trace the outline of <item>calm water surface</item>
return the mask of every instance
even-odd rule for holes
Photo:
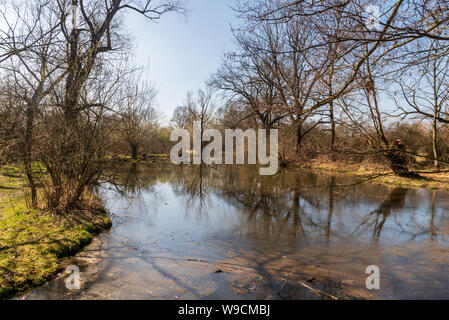
[[[110,231],[99,236],[70,262],[81,268],[82,290],[71,292],[66,289],[63,275],[45,287],[34,291],[22,298],[35,299],[324,299],[303,286],[300,282],[340,298],[449,299],[449,193],[429,190],[410,190],[398,187],[389,187],[368,183],[361,184],[353,177],[332,176],[303,171],[286,170],[273,177],[260,177],[256,168],[240,167],[174,167],[154,168],[134,166],[122,174],[118,181],[120,192],[110,184],[104,184],[98,191],[111,213],[113,226]],[[381,275],[380,290],[366,290],[366,266],[378,265]]]

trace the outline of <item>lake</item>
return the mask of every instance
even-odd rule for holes
[[[360,178],[290,169],[282,170],[274,177],[260,176],[257,168],[245,166],[143,166],[133,165],[126,169],[114,183],[105,182],[96,190],[110,212],[113,225],[111,230],[100,235],[69,262],[81,269],[81,290],[71,291],[66,288],[63,274],[46,286],[33,291],[22,298],[31,299],[328,299],[332,297],[344,299],[449,299],[449,193],[432,190],[413,190],[370,183],[361,183]],[[376,265],[380,272],[380,290],[366,289],[366,267]]]

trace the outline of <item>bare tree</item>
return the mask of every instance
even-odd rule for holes
[[[37,183],[33,171],[32,163],[36,156],[35,135],[36,119],[42,108],[41,104],[45,97],[64,79],[63,62],[60,55],[61,48],[58,39],[58,31],[55,27],[59,22],[57,16],[51,11],[44,9],[44,4],[38,2],[34,4],[12,5],[4,14],[8,13],[11,19],[15,17],[16,22],[13,27],[10,23],[8,28],[2,34],[9,39],[4,48],[8,55],[0,66],[8,76],[8,86],[2,94],[8,96],[8,100],[13,102],[10,111],[20,115],[22,120],[17,128],[18,138],[16,146],[18,157],[23,164],[30,188],[32,208],[37,208]]]
[[[438,168],[438,160],[440,156],[438,141],[438,129],[441,124],[449,124],[449,84],[447,77],[449,74],[449,58],[446,52],[436,40],[429,40],[429,52],[430,56],[421,63],[412,65],[406,69],[406,75],[414,75],[412,76],[399,78],[399,84],[402,95],[402,100],[394,99],[402,117],[407,116],[417,117],[426,120],[430,120],[432,124],[432,153],[434,161],[434,166]]]
[[[118,105],[119,121],[119,130],[130,150],[132,159],[137,161],[139,148],[143,142],[146,135],[150,134],[150,130],[156,126],[158,120],[157,113],[154,107],[155,100],[157,92],[151,84],[147,80],[142,78],[141,72],[131,76],[121,90],[123,96],[120,100]]]
[[[65,78],[65,84],[55,97],[55,107],[61,110],[64,116],[62,121],[63,125],[59,126],[60,134],[55,136],[54,144],[62,150],[59,155],[63,161],[52,169],[58,168],[58,174],[53,173],[52,180],[55,192],[49,203],[59,211],[75,207],[83,195],[85,188],[95,182],[102,170],[102,163],[105,150],[101,145],[95,142],[102,140],[103,116],[112,106],[104,103],[89,94],[89,87],[102,82],[101,76],[108,78],[104,72],[105,66],[115,57],[120,60],[120,54],[126,50],[129,40],[121,30],[121,14],[127,11],[137,13],[142,15],[151,21],[158,20],[163,15],[169,12],[184,10],[179,2],[167,0],[149,0],[135,1],[109,0],[104,2],[77,0],[58,0],[57,7],[61,20],[60,26],[68,47],[65,52],[67,65],[67,74]],[[75,6],[80,12],[81,20],[79,24],[67,24],[67,11],[70,6]],[[73,159],[79,159],[78,165],[73,165]],[[51,164],[50,160],[46,162],[47,166]],[[65,166],[60,165],[65,162]]]
[[[183,11],[182,2],[166,0],[127,1],[123,0],[110,0],[101,2],[88,0],[59,0],[54,2],[49,1],[28,3],[23,2],[23,7],[12,3],[9,7],[0,7],[0,14],[6,18],[6,27],[2,27],[0,33],[0,62],[7,79],[7,96],[1,99],[11,102],[21,121],[16,135],[21,155],[31,188],[33,206],[37,206],[37,192],[32,162],[36,160],[45,167],[46,173],[43,178],[44,192],[48,207],[62,213],[78,207],[88,186],[95,184],[104,168],[104,156],[111,127],[107,120],[111,118],[119,89],[124,84],[122,76],[113,63],[124,60],[123,54],[131,42],[123,31],[121,18],[125,12],[133,12],[144,16],[150,21],[155,21],[168,12]],[[10,11],[16,14],[16,22],[10,20]],[[79,23],[74,17],[77,12],[80,17]],[[10,119],[12,124],[18,117]]]
[[[58,0],[58,6],[60,11],[62,31],[68,44],[67,55],[67,64],[68,68],[63,106],[68,121],[75,121],[80,109],[79,101],[80,91],[95,66],[97,60],[102,54],[115,51],[124,47],[123,38],[127,38],[119,31],[120,25],[120,13],[127,11],[135,12],[142,15],[151,21],[160,19],[162,15],[170,12],[183,10],[181,3],[175,0],[141,0],[137,1],[119,0],[110,0],[100,3],[96,1],[74,0]],[[66,13],[69,5],[78,7],[82,17],[82,24],[66,27]]]
[[[323,11],[314,11],[306,15],[301,14],[302,9],[312,10],[312,6],[308,7],[308,1],[293,2],[284,4],[275,1],[262,0],[253,2],[247,1],[237,12],[244,18],[249,21],[236,36],[241,52],[233,56],[237,63],[227,61],[212,79],[211,84],[219,89],[231,92],[246,99],[257,115],[266,120],[266,110],[271,120],[264,123],[270,125],[287,118],[296,129],[297,151],[301,148],[303,138],[317,126],[328,123],[320,110],[328,104],[333,109],[333,101],[343,96],[352,89],[362,67],[370,56],[381,48],[387,34],[399,11],[401,3],[396,3],[388,13],[388,18],[380,32],[369,32],[357,5],[347,3],[336,6],[327,1]],[[304,131],[303,127],[308,119],[315,123]],[[330,74],[332,81],[327,81],[327,85],[323,85],[323,79]],[[335,124],[332,111],[330,124],[335,132]],[[257,94],[264,88],[261,99]],[[350,38],[355,32],[358,38]]]
[[[202,90],[204,89],[199,89],[196,95],[192,92],[188,92],[187,95],[185,105],[193,120],[200,123],[200,136],[202,141],[203,137],[203,133],[207,124],[211,121],[214,115],[215,107],[213,100],[213,91],[210,89]]]
[[[193,121],[192,115],[188,107],[184,106],[177,106],[175,110],[172,117],[171,122],[176,126],[174,127],[181,128],[185,129],[189,127],[190,127]]]
[[[388,56],[398,59],[402,56],[407,54],[406,49],[410,44],[423,38],[433,38],[446,41],[446,36],[439,36],[437,31],[443,29],[449,23],[449,19],[444,13],[444,5],[437,8],[431,8],[428,1],[414,1],[412,5],[408,6],[406,1],[397,0],[392,3],[382,1],[376,4],[380,10],[379,16],[378,27],[372,29],[367,22],[365,9],[370,3],[366,1],[323,1],[318,4],[313,1],[288,1],[281,3],[274,0],[261,0],[257,1],[247,1],[239,8],[238,13],[254,23],[270,22],[274,24],[286,24],[298,18],[306,22],[309,29],[316,31],[316,40],[300,48],[300,52],[312,50],[318,52],[330,45],[329,39],[333,43],[344,44],[346,49],[339,55],[339,59],[345,61],[346,68],[340,71],[340,81],[331,94],[324,95],[312,103],[306,110],[314,111],[345,95],[357,80],[362,68],[370,57],[376,56],[376,61]],[[331,24],[329,18],[334,20],[341,19],[340,23],[343,27],[336,36],[333,29],[326,26]],[[324,15],[328,18],[326,22],[319,18]],[[413,14],[414,10],[420,14]]]

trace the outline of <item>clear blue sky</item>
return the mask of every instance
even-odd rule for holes
[[[223,54],[233,48],[231,25],[237,26],[238,20],[230,7],[236,4],[236,0],[186,0],[189,12],[186,17],[176,14],[169,14],[162,17],[158,23],[149,22],[135,14],[128,15],[125,20],[127,28],[134,38],[136,62],[140,65],[149,65],[149,77],[155,84],[159,92],[158,97],[158,108],[165,116],[162,123],[168,123],[175,108],[183,102],[186,94],[189,90],[196,90],[204,85],[210,74],[218,68],[221,62]]]

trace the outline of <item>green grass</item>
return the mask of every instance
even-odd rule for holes
[[[95,205],[93,211],[87,216],[78,215],[76,220],[36,210],[27,209],[23,188],[24,182],[19,169],[12,167],[2,167],[0,173],[0,298],[5,298],[17,293],[24,292],[34,287],[40,286],[54,277],[62,269],[61,259],[75,253],[92,240],[93,235],[110,226],[111,222],[102,209],[98,199],[90,199]]]
[[[148,157],[169,157],[169,155],[167,154],[149,154]]]
[[[26,207],[24,188],[24,181],[21,173],[19,169],[15,167],[5,166],[0,168],[0,222],[4,217],[3,210],[13,208],[21,209],[25,209]]]

